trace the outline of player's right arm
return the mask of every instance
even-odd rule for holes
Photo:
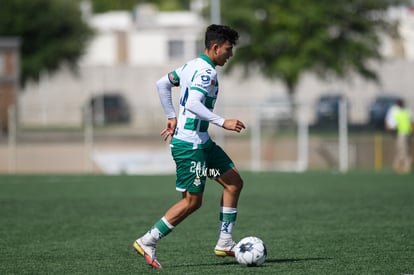
[[[168,119],[176,117],[176,115],[173,104],[172,99],[172,92],[171,94],[172,87],[180,85],[179,84],[179,82],[175,82],[179,85],[175,85],[170,79],[170,74],[166,75],[161,78],[156,82],[157,90],[160,100],[162,106],[165,114]]]
[[[161,131],[160,135],[161,135],[164,141],[166,141],[172,138],[174,134],[177,124],[177,120],[174,116],[174,118],[170,118],[167,120],[167,124],[166,128],[162,131]]]
[[[177,74],[173,71],[159,79],[156,83],[157,89],[158,94],[165,114],[167,118],[167,127],[161,131],[161,135],[165,141],[171,138],[174,134],[177,123],[177,119],[172,100],[172,87],[180,85],[179,78]]]

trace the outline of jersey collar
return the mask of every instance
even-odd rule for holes
[[[210,58],[205,54],[200,54],[200,55],[199,57],[204,60],[208,63],[214,68],[216,67],[214,66],[216,66]]]

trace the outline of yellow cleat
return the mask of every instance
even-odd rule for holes
[[[162,268],[161,264],[157,261],[155,254],[155,246],[149,246],[143,245],[141,239],[137,239],[133,244],[133,249],[139,254],[144,257],[144,258],[150,266],[156,269],[160,269]]]

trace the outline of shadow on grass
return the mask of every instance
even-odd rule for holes
[[[297,258],[277,259],[266,259],[265,264],[265,265],[271,263],[291,263],[298,262],[317,261],[321,261],[330,260],[333,258],[328,258],[317,257],[313,258]],[[186,264],[182,264],[170,266],[171,267],[187,267],[206,266],[210,266],[231,265],[238,265],[238,263],[235,259],[231,261],[227,261],[219,263],[202,263]]]
[[[316,258],[298,258],[280,259],[266,259],[265,263],[287,263],[298,262],[315,261],[330,260],[333,258],[326,258],[318,257]]]

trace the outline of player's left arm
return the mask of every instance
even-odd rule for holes
[[[207,91],[211,88],[211,85],[215,85],[216,81],[215,72],[210,69],[205,70],[201,70],[195,78],[189,90],[188,95],[187,101],[185,106],[187,110],[193,113],[202,119],[228,130],[239,132],[245,128],[244,124],[240,121],[236,119],[225,119],[218,115],[214,113],[203,104],[204,100],[208,93]]]
[[[186,104],[186,110],[187,110],[193,113],[199,117],[204,120],[206,120],[218,126],[222,127],[224,123],[225,119],[209,110],[206,106],[202,103],[205,97],[203,92],[199,90],[194,89],[190,89],[188,97]]]
[[[414,131],[414,117],[411,111],[410,112],[410,118],[412,130],[413,133]]]
[[[189,96],[186,105],[186,109],[197,115],[199,117],[225,129],[228,130],[239,132],[243,129],[245,129],[245,125],[237,119],[225,119],[214,113],[207,108],[202,102],[204,98],[204,92],[197,90],[190,90]]]
[[[237,119],[226,119],[222,127],[227,130],[235,131],[239,133],[242,130],[246,128],[244,124],[244,123]]]

